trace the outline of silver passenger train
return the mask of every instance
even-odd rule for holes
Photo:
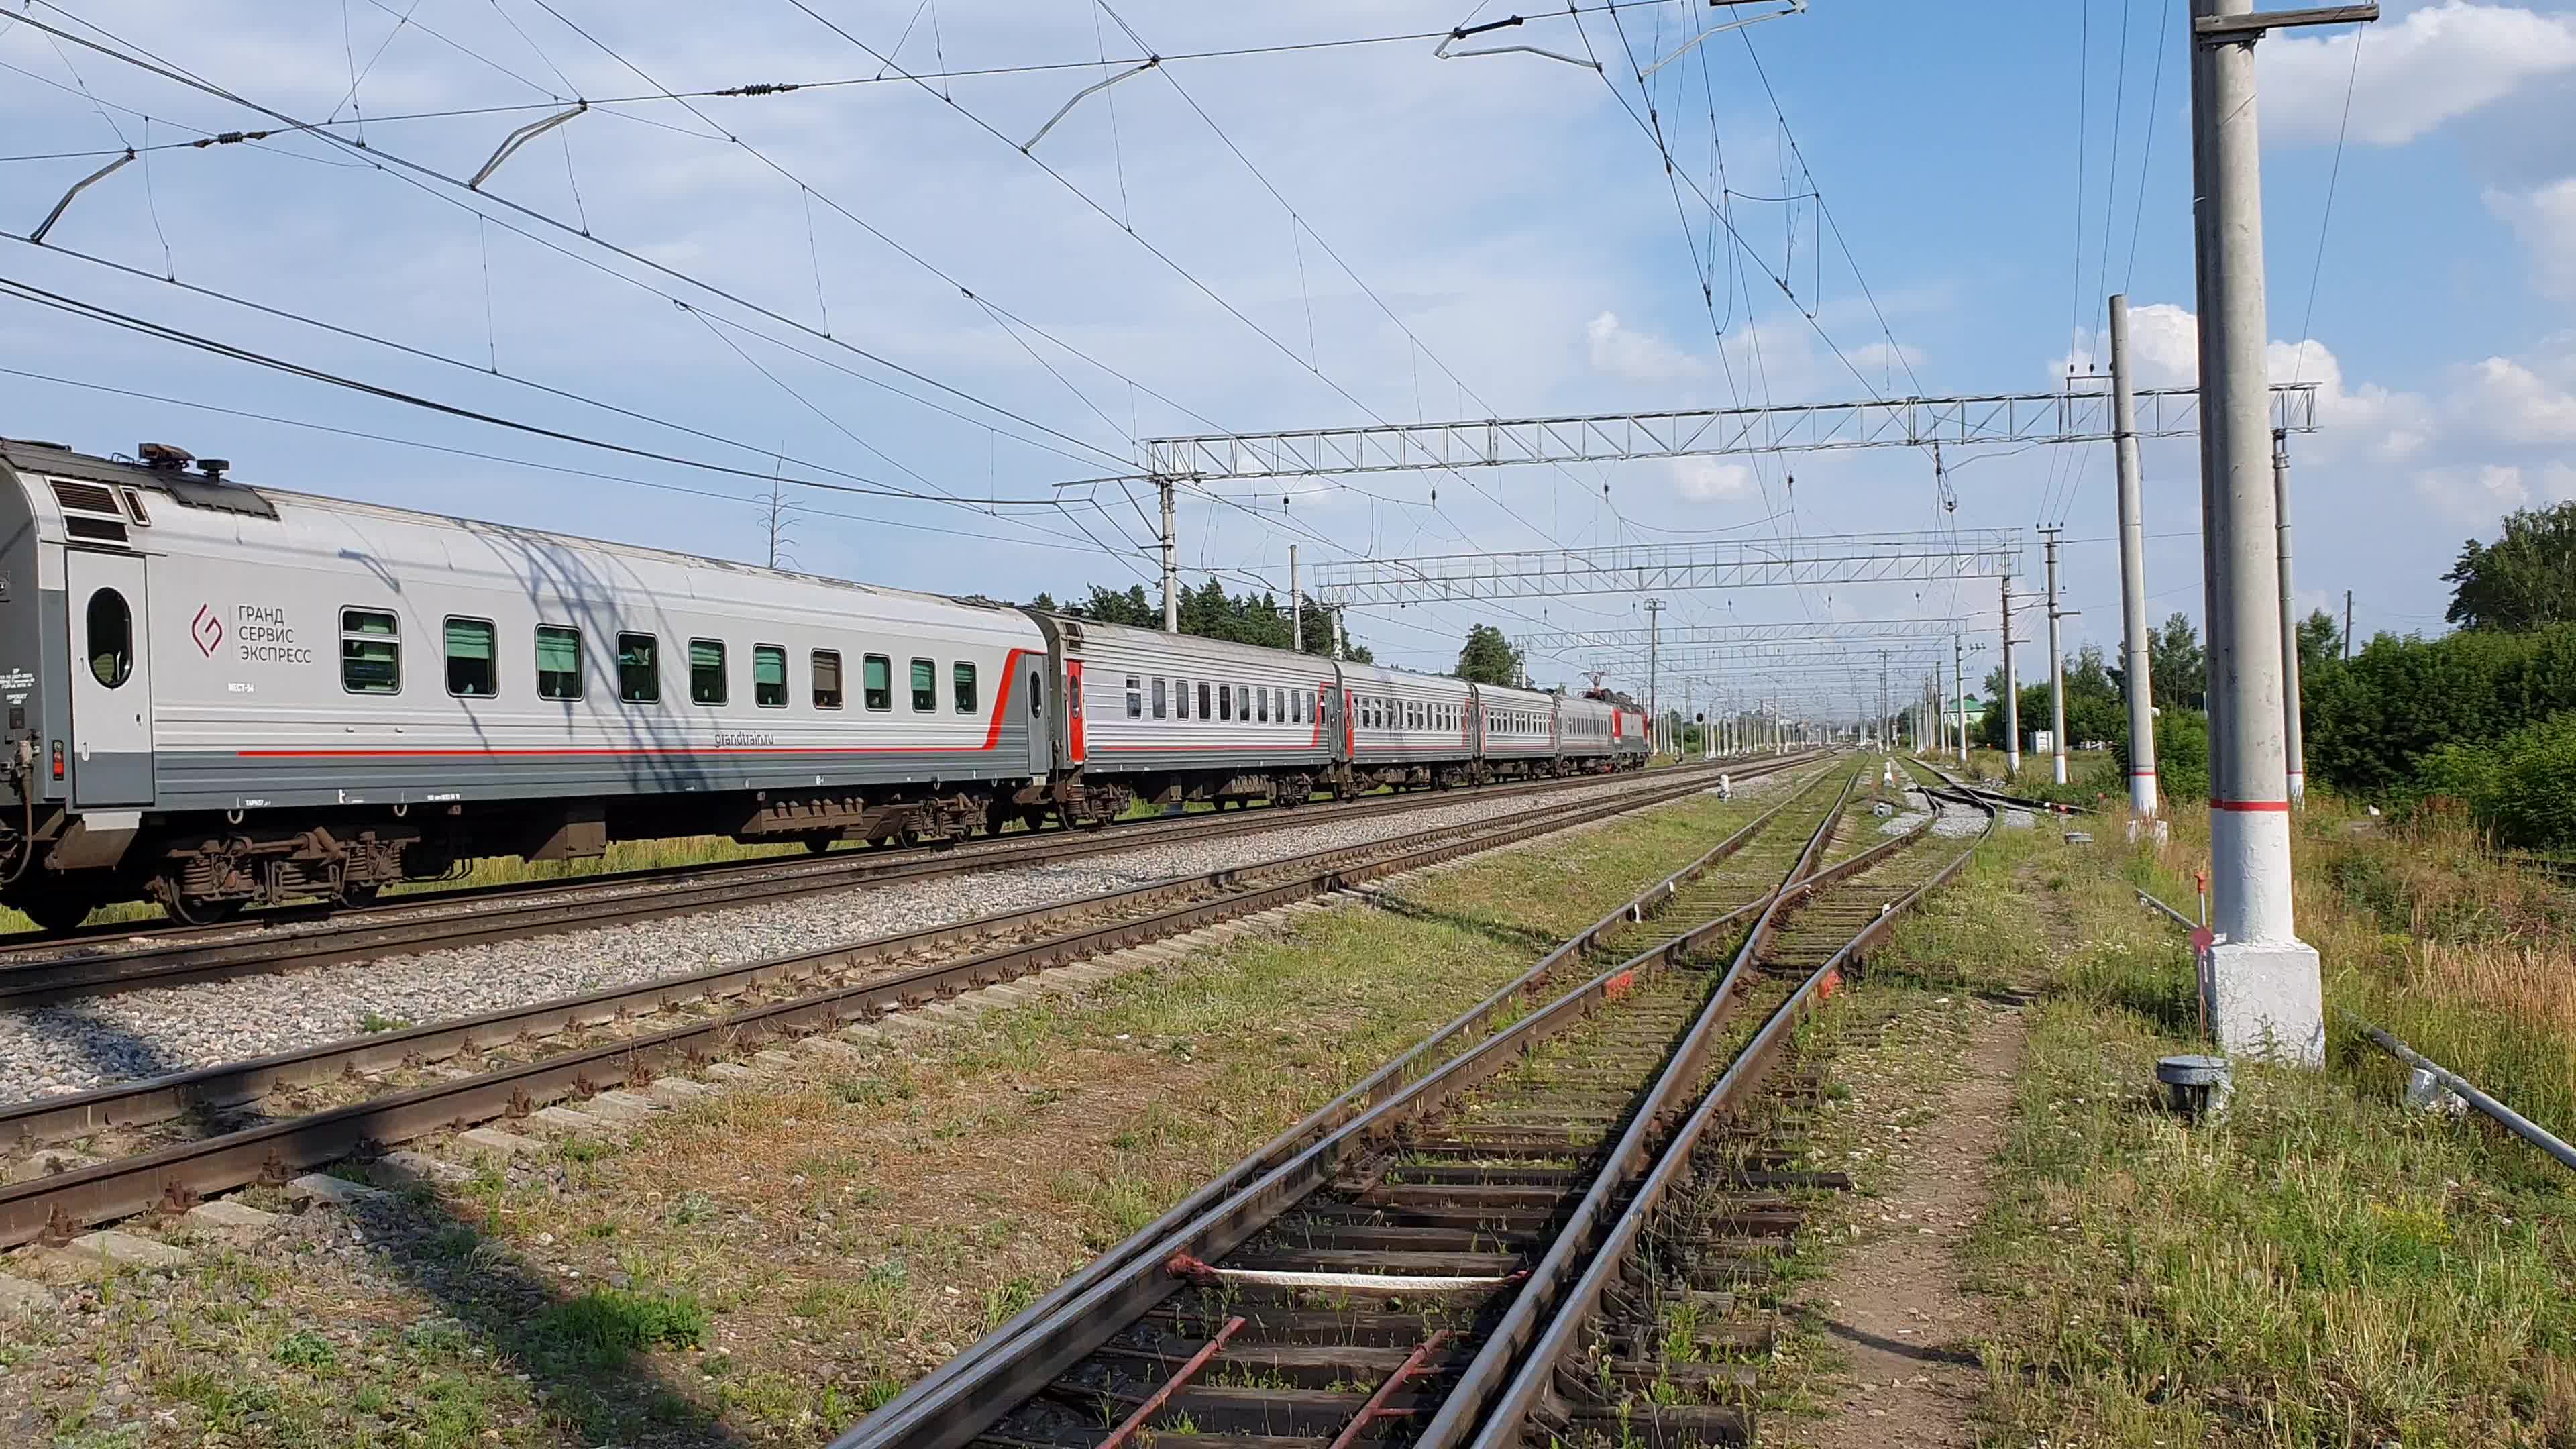
[[[249,903],[312,897],[351,903],[477,857],[581,858],[617,839],[717,834],[743,841],[952,840],[1011,822],[1104,825],[1137,800],[1301,803],[1314,796],[1636,767],[1645,759],[1645,718],[1633,708],[1082,620],[973,598],[947,598],[241,484],[178,449],[146,444],[133,462],[82,455],[53,444],[0,441],[0,692],[8,722],[0,780],[0,898],[48,927],[66,927],[109,900],[154,899],[182,921],[209,921]]]

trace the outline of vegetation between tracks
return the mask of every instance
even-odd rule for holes
[[[2207,859],[2206,817],[2183,811],[2163,849],[2123,844],[2118,820],[2092,822],[2094,845],[2061,847],[2044,830],[1982,863],[1900,934],[1880,969],[1918,987],[2037,983],[2009,1143],[1996,1166],[1992,1205],[1971,1244],[1977,1286],[1999,1299],[2003,1327],[1985,1349],[1993,1442],[2125,1445],[2526,1445],[2576,1445],[2576,1197],[2564,1171],[2476,1116],[2458,1120],[2404,1109],[2397,1068],[2338,1021],[2326,1073],[2238,1067],[2239,1095],[2223,1117],[2188,1127],[2158,1107],[2151,1069],[2158,1056],[2195,1049],[2200,1024],[2183,933],[2135,904],[2138,886],[2190,910],[2192,871]],[[2564,1133],[2576,1125],[2576,965],[2566,941],[2576,898],[2489,856],[2466,831],[2423,820],[2400,830],[2320,801],[2300,818],[2301,932],[2324,951],[2328,1004],[2375,1020]]]
[[[172,1279],[116,1274],[84,1293],[73,1316],[0,1331],[10,1368],[0,1418],[75,1444],[535,1444],[816,1442],[1254,1146],[1504,980],[1653,876],[1684,863],[1776,796],[1723,804],[1705,796],[1389,889],[1376,909],[1313,914],[1284,937],[1245,935],[1208,961],[1123,978],[1085,1006],[1016,1008],[907,1051],[884,1050],[792,1083],[751,1086],[648,1123],[629,1145],[574,1143],[536,1171],[487,1163],[478,1179],[348,1219],[316,1214],[296,1235],[241,1253],[201,1243],[201,1261]],[[279,1356],[298,1331],[322,1345]]]

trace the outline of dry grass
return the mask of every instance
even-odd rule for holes
[[[2053,915],[2061,925],[2050,995],[2032,1009],[2030,1047],[1998,1199],[1980,1232],[1989,1287],[2007,1300],[2006,1329],[1989,1351],[1993,1410],[2013,1441],[2116,1445],[2570,1445],[2565,1388],[2576,1361],[2576,1199],[2564,1174],[2482,1120],[2430,1117],[2401,1108],[2394,1064],[2338,1025],[2326,1073],[2240,1067],[2238,1100],[2225,1117],[2190,1127],[2156,1109],[2153,1061],[2198,1044],[2198,1013],[2182,934],[2134,905],[2133,885],[2191,911],[2193,873],[2207,863],[2206,812],[2176,809],[2162,850],[2125,845],[2117,818],[2093,822],[2097,844],[2043,855],[1995,912]],[[2576,1041],[2563,1005],[2567,900],[2555,885],[2507,868],[2452,832],[2397,829],[2319,800],[2298,821],[2300,930],[2325,956],[2328,1003],[2378,1022],[2541,1117],[2565,1121]],[[2027,959],[2005,932],[1996,949]]]
[[[92,1445],[619,1445],[690,1449],[821,1441],[1288,1123],[1426,1033],[1657,874],[1690,859],[1769,800],[1694,798],[1393,886],[1385,907],[1310,914],[1284,937],[1247,935],[1187,967],[1127,975],[1084,1004],[1017,1007],[914,1045],[833,1061],[654,1119],[626,1145],[574,1144],[536,1167],[490,1164],[476,1181],[410,1197],[360,1243],[320,1213],[313,1233],[152,1286],[128,1280],[70,1320],[0,1335],[0,1425],[27,1424],[24,1439]],[[286,1364],[277,1346],[309,1326],[337,1346],[330,1366]]]

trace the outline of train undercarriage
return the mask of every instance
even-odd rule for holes
[[[436,881],[477,860],[515,856],[532,861],[593,860],[618,842],[718,835],[742,844],[801,843],[817,854],[847,840],[893,845],[948,844],[1018,823],[1024,828],[1104,828],[1141,799],[1169,809],[1189,804],[1298,806],[1321,796],[1344,800],[1377,789],[1436,789],[1625,768],[1625,764],[1532,760],[1353,767],[1343,764],[1273,772],[1193,771],[1013,783],[921,784],[811,792],[742,792],[564,803],[363,807],[236,814],[78,816],[54,806],[13,808],[0,824],[0,900],[48,930],[67,929],[104,904],[148,900],[182,923],[211,924],[249,907],[307,902],[362,906],[396,883]]]

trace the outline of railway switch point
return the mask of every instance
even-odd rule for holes
[[[2170,1109],[2189,1122],[2222,1112],[2232,1091],[2232,1073],[2226,1057],[2193,1054],[2164,1057],[2157,1065],[2157,1079],[2166,1087]]]
[[[2319,952],[2304,942],[2219,941],[2206,948],[2204,977],[2212,983],[2212,1013],[2221,1050],[2229,1055],[2271,1059],[2286,1064],[2320,1068],[2324,1064],[2325,1038]]]

